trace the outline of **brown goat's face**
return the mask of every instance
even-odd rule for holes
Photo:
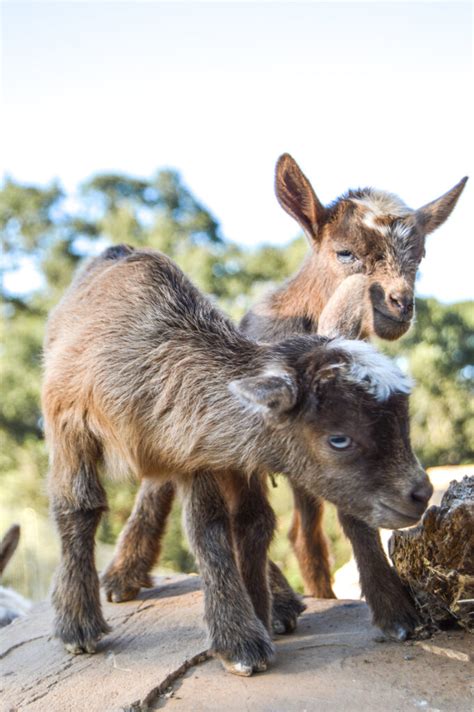
[[[295,218],[305,233],[312,247],[311,272],[318,278],[318,287],[327,301],[345,278],[353,274],[362,273],[367,276],[370,301],[372,306],[372,332],[384,339],[393,340],[404,334],[409,327],[414,313],[414,286],[417,269],[424,254],[425,236],[441,225],[450,215],[468,179],[463,179],[443,196],[415,211],[406,206],[396,195],[370,188],[349,192],[327,207],[321,204],[310,183],[291,156],[284,154],[277,163],[275,187],[278,200],[284,209]]]
[[[375,527],[397,528],[412,525],[422,516],[432,492],[431,483],[412,452],[409,436],[408,398],[409,381],[390,359],[382,355],[366,342],[336,339],[327,343],[300,337],[273,347],[277,358],[259,375],[234,383],[233,391],[262,413],[267,423],[267,462],[272,469],[285,472],[310,494],[322,495],[341,509]]]
[[[379,337],[394,341],[408,330],[414,314],[414,289],[416,273],[424,252],[424,236],[420,233],[414,220],[407,217],[397,217],[393,213],[403,210],[395,201],[391,203],[384,194],[374,194],[372,201],[367,197],[340,200],[333,219],[322,227],[320,239],[317,244],[313,242],[313,269],[326,277],[328,287],[332,292],[348,276],[359,273],[367,277],[368,291],[372,309],[372,331]],[[377,211],[376,195],[380,198],[380,212]]]

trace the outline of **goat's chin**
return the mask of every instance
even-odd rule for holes
[[[381,503],[375,507],[371,517],[373,526],[377,528],[392,529],[401,529],[413,526],[419,522],[421,515],[403,512],[392,508]]]
[[[385,340],[393,341],[398,339],[407,332],[411,325],[411,320],[407,321],[398,321],[382,314],[382,313],[374,309],[373,314],[373,329],[376,336]]]

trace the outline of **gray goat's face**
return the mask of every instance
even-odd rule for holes
[[[343,382],[337,385],[333,382],[319,389],[320,407],[309,408],[305,414],[303,432],[307,446],[312,451],[313,461],[303,474],[303,480],[307,491],[319,489],[324,496],[342,510],[374,527],[395,528],[409,526],[417,522],[425,510],[432,493],[432,487],[426,474],[415,457],[410,444],[407,396],[399,393],[390,395],[386,401],[380,402],[356,386],[349,389]]]
[[[398,528],[414,524],[422,515],[432,494],[431,484],[412,451],[409,436],[408,393],[409,381],[392,361],[364,342],[336,339],[326,343],[321,339],[318,344],[314,337],[300,337],[274,347],[283,357],[259,375],[234,382],[232,389],[245,401],[261,412],[268,435],[267,457],[269,467],[277,471],[283,471],[311,494],[323,496],[344,511],[374,527]]]

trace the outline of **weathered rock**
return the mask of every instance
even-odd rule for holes
[[[0,632],[0,712],[137,712],[165,708],[179,712],[240,712],[247,709],[257,712],[338,712],[345,710],[372,712],[404,712],[411,710],[454,712],[471,712],[473,699],[472,637],[463,631],[439,634],[434,641],[411,643],[375,642],[376,630],[370,624],[370,612],[363,602],[305,599],[308,608],[301,618],[296,635],[278,637],[276,660],[266,673],[247,678],[237,677],[224,672],[219,662],[208,655],[203,620],[203,603],[199,577],[183,577],[157,580],[157,588],[142,592],[138,600],[120,604],[103,603],[105,615],[113,630],[102,642],[96,655],[72,656],[66,653],[58,641],[50,638],[52,612],[48,603],[41,603],[23,619],[19,619]]]
[[[459,625],[470,631],[474,631],[474,477],[464,477],[460,482],[452,481],[439,506],[433,506],[426,512],[420,525],[413,529],[394,533],[389,543],[390,556],[403,581],[410,587],[424,621],[428,624],[437,627]]]

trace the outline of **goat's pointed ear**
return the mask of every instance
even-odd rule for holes
[[[229,389],[245,404],[267,414],[279,415],[289,410],[295,405],[297,398],[297,387],[294,379],[288,372],[273,372],[269,371],[256,376],[246,377],[232,381],[229,385]]]
[[[418,209],[415,213],[415,218],[417,222],[424,234],[429,234],[445,222],[454,208],[461,194],[469,177],[465,177],[460,181],[453,188],[437,199],[429,203]]]
[[[326,210],[317,197],[309,181],[303,173],[296,162],[289,154],[285,153],[278,159],[275,176],[275,190],[277,198],[284,210],[296,220],[310,241],[317,241],[320,235],[320,231],[325,218]]]

